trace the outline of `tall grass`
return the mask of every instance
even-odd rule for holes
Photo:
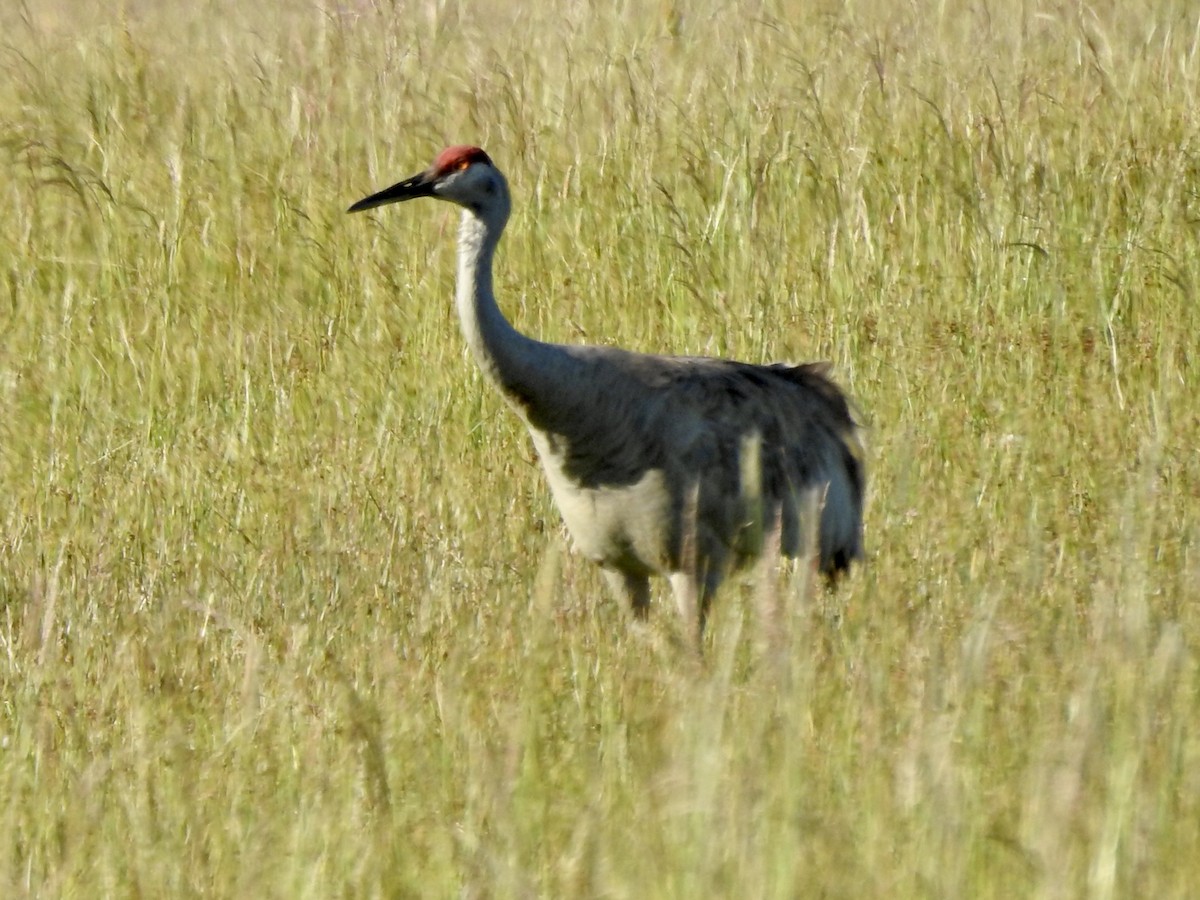
[[[514,9],[498,3],[106,4],[48,0],[4,9],[0,94],[0,750],[0,893],[6,896],[1186,897],[1200,881],[1200,453],[1197,284],[1200,280],[1200,12],[1184,1],[678,4]],[[870,422],[869,561],[838,591],[813,591],[791,570],[728,587],[718,599],[705,669],[697,673],[672,647],[672,603],[658,595],[649,629],[632,629],[591,568],[570,554],[526,437],[466,358],[450,306],[454,212],[430,203],[348,219],[346,204],[423,166],[442,144],[480,142],[509,175],[518,206],[501,254],[497,291],[517,326],[544,338],[765,361],[829,358]]]

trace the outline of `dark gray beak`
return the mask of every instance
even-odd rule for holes
[[[435,180],[429,172],[423,172],[369,196],[351,205],[347,211],[352,213],[371,209],[385,205],[421,197],[433,196],[433,187]]]

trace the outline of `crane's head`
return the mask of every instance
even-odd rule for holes
[[[442,151],[427,170],[356,202],[347,211],[356,212],[420,197],[432,197],[450,201],[471,211],[482,218],[507,218],[510,202],[506,180],[483,150],[475,146],[455,145]]]

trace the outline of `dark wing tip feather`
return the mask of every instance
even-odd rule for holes
[[[865,454],[860,423],[856,420],[854,412],[845,393],[830,377],[832,366],[827,361],[800,365],[776,364],[765,367],[775,374],[799,386],[821,400],[835,425],[843,451],[846,468],[860,505],[865,494],[866,471]]]
[[[777,363],[764,367],[777,376],[797,385],[821,399],[840,424],[849,428],[857,428],[858,424],[855,419],[845,393],[830,376],[833,367],[827,361],[797,365]]]

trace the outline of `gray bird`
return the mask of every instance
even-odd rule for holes
[[[758,365],[720,359],[639,354],[612,347],[560,345],[538,341],[516,331],[498,308],[492,289],[492,259],[510,214],[511,202],[507,181],[482,148],[453,145],[440,153],[429,169],[351,205],[350,213],[426,196],[448,201],[463,208],[458,240],[456,304],[464,336],[480,367],[528,427],[559,510],[579,551],[602,567],[611,586],[640,619],[648,613],[651,575],[668,575],[682,616],[700,639],[711,598],[724,576],[761,555],[768,534],[786,557],[812,554],[819,569],[833,581],[862,555],[865,472],[860,431],[842,391],[827,375],[828,365]]]

